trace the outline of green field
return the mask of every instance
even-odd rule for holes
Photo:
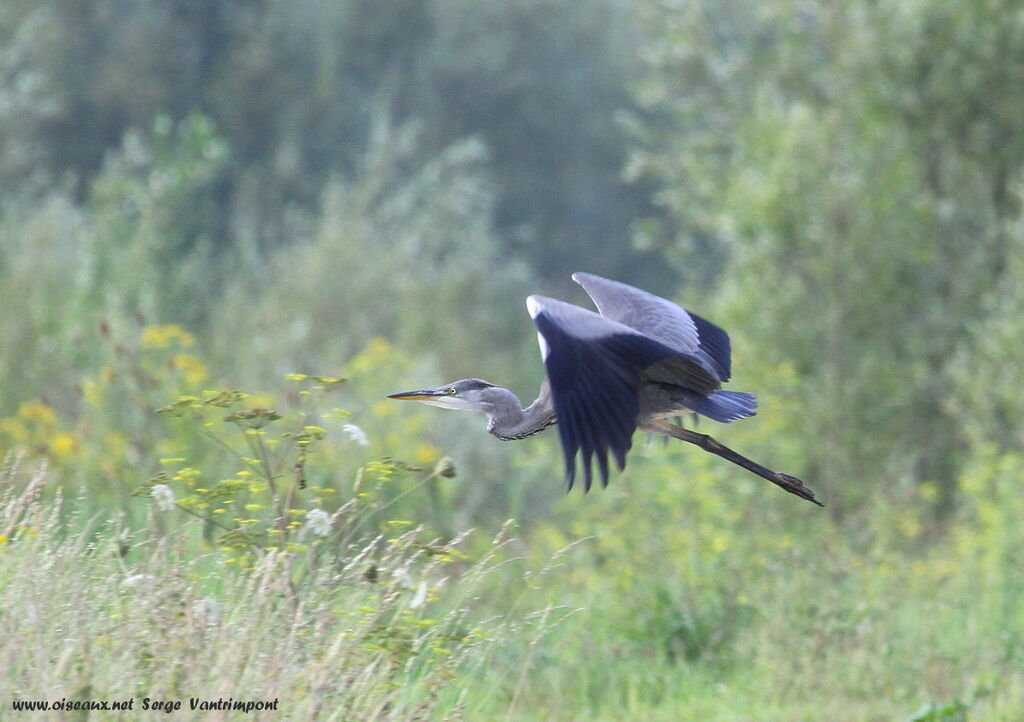
[[[510,449],[508,484],[536,478],[554,491],[541,518],[481,526],[453,541],[446,536],[462,477],[426,443],[388,441],[389,435],[415,437],[431,410],[410,417],[356,413],[370,439],[367,448],[346,436],[339,411],[315,411],[327,433],[306,452],[310,403],[295,395],[299,407],[258,429],[222,420],[224,408],[188,399],[162,428],[154,413],[153,446],[170,455],[157,461],[163,476],[146,480],[112,450],[115,430],[104,433],[104,448],[91,453],[85,432],[63,430],[46,405],[26,404],[4,424],[8,434],[33,428],[38,444],[50,443],[50,461],[9,454],[3,473],[2,559],[4,692],[14,699],[117,699],[276,698],[291,717],[337,719],[464,717],[468,719],[1018,719],[1024,712],[1020,648],[1024,619],[1018,603],[1024,579],[1017,557],[1024,504],[1013,491],[1022,471],[1019,457],[994,455],[964,473],[959,511],[940,522],[929,518],[934,486],[886,490],[845,521],[694,452],[640,439],[628,470],[605,491],[556,497],[558,460],[552,439]],[[298,453],[305,453],[306,489],[294,489],[284,534],[277,527],[267,479],[291,487]],[[315,380],[281,382],[331,402],[359,388],[355,378],[351,389],[321,390]],[[306,519],[309,509],[323,507],[333,515],[325,537]],[[177,506],[163,511],[147,486],[167,482]],[[100,478],[107,472],[127,483],[89,486],[75,479]],[[396,452],[417,462],[368,460]],[[530,489],[508,489],[520,504]],[[264,478],[263,448],[272,474]]]

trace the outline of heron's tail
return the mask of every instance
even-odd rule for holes
[[[735,420],[755,415],[757,404],[755,395],[751,393],[728,391],[717,391],[709,396],[704,396],[694,393],[687,396],[685,403],[688,408],[697,413],[722,423],[728,423]]]

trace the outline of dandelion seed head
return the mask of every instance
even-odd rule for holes
[[[306,515],[305,524],[305,528],[308,532],[317,536],[324,537],[329,536],[331,529],[331,519],[329,514],[325,511],[321,509],[312,509]]]
[[[351,440],[364,447],[368,446],[369,440],[366,434],[358,425],[347,423],[341,427],[342,432]]]
[[[163,484],[157,484],[151,488],[151,497],[158,511],[165,512],[172,511],[175,507],[175,500],[173,491],[170,486]]]

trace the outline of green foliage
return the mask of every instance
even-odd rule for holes
[[[66,406],[74,379],[64,365],[69,362],[75,371],[95,371],[107,355],[107,340],[136,332],[138,325],[172,320],[194,322],[205,316],[205,298],[219,286],[219,266],[213,262],[210,240],[195,223],[209,208],[209,195],[226,157],[226,149],[207,120],[196,114],[176,125],[163,117],[154,124],[152,134],[129,134],[119,152],[111,154],[84,207],[75,205],[59,190],[36,208],[0,208],[0,222],[4,227],[5,242],[0,248],[0,277],[4,286],[8,311],[0,322],[0,370],[6,382],[0,390],[0,404],[7,406],[26,400],[27,389],[44,390],[54,405]]]
[[[135,313],[157,320],[167,307],[176,306],[175,320],[194,327],[206,315],[201,299],[222,284],[215,244],[224,231],[218,224],[217,191],[230,160],[228,149],[208,117],[195,113],[176,123],[166,116],[157,116],[150,132],[128,132],[120,148],[108,155],[101,174],[95,177],[89,189],[90,246],[83,251],[93,277],[79,280],[83,287],[97,296],[82,299],[88,309],[98,309],[115,318]],[[110,298],[111,288],[120,290],[120,298]]]
[[[269,549],[244,570],[194,552],[187,524],[172,532],[128,528],[117,522],[104,523],[92,534],[62,535],[57,511],[40,499],[45,469],[21,489],[25,468],[7,463],[0,473],[0,589],[5,611],[0,617],[0,648],[8,661],[0,688],[7,700],[135,700],[138,710],[143,698],[181,700],[187,706],[189,697],[279,700],[280,711],[307,719],[404,719],[458,713],[457,696],[465,693],[467,676],[492,645],[531,629],[529,619],[508,624],[478,617],[472,602],[483,580],[499,567],[508,540],[498,536],[490,554],[456,569],[461,539],[442,543],[414,528],[389,539],[354,540],[317,550],[316,562],[297,575],[295,563],[313,551]],[[350,506],[333,515],[337,527],[357,526],[361,512]],[[54,579],[60,579],[60,594],[53,594]],[[76,518],[86,532],[91,522]]]
[[[1018,241],[1020,204],[1014,193],[1024,165],[1018,142],[999,140],[1024,136],[1017,67],[991,60],[989,53],[1020,53],[1020,18],[998,2],[977,9],[938,0],[900,5],[897,13],[870,3],[771,3],[767,8],[714,3],[652,4],[649,10],[655,44],[651,56],[652,74],[639,89],[640,99],[668,125],[651,124],[638,131],[647,149],[635,158],[634,173],[649,173],[666,183],[663,201],[693,240],[678,245],[677,258],[687,263],[701,243],[729,261],[716,304],[729,327],[743,326],[746,341],[759,351],[751,382],[765,394],[801,399],[787,436],[806,439],[800,450],[808,476],[822,480],[836,514],[859,504],[868,481],[940,483],[940,508],[951,509],[964,438],[951,411],[958,384],[954,358],[981,358],[976,328],[993,314],[994,287],[1019,284],[1018,270],[1009,264]]]
[[[530,533],[532,551],[541,560],[568,540],[585,539],[561,559],[552,595],[581,611],[554,631],[520,697],[539,719],[565,709],[564,690],[573,689],[573,709],[600,719],[755,719],[762,720],[903,719],[928,700],[953,700],[934,709],[970,708],[970,720],[1015,719],[1020,713],[1020,632],[1024,627],[1015,601],[1024,586],[1014,552],[1022,542],[1015,488],[1022,476],[1019,460],[996,457],[963,479],[968,495],[949,535],[937,537],[929,507],[939,490],[923,484],[912,495],[877,498],[863,514],[858,532],[821,514],[806,514],[766,483],[736,476],[685,450],[642,450],[623,482],[582,503],[555,505],[558,525],[541,525]]]
[[[237,278],[212,320],[216,356],[234,363],[236,377],[263,383],[265,365],[272,362],[281,373],[328,368],[364,349],[376,337],[388,338],[400,348],[435,348],[434,354],[448,374],[486,374],[488,368],[506,370],[505,348],[517,338],[529,317],[507,313],[509,304],[526,295],[531,275],[523,264],[502,257],[491,229],[493,196],[485,167],[486,149],[473,139],[459,142],[423,163],[417,158],[420,134],[415,127],[383,128],[356,175],[336,178],[327,188],[310,243],[281,249],[247,279]],[[239,338],[252,342],[256,353],[238,354]],[[473,370],[466,367],[470,358],[477,362]],[[525,375],[505,380],[513,384]],[[499,264],[504,272],[492,273]]]
[[[167,469],[142,483],[131,495],[152,497],[155,508],[164,512],[176,508],[207,522],[206,532],[215,527],[219,545],[230,553],[229,562],[248,568],[270,551],[279,550],[300,554],[403,528],[412,522],[383,517],[383,512],[401,514],[395,504],[402,495],[422,490],[438,476],[454,477],[450,464],[438,463],[432,472],[398,495],[389,491],[396,481],[409,473],[423,472],[424,468],[386,457],[355,469],[350,499],[341,503],[335,496],[348,491],[332,485],[319,486],[308,479],[324,479],[324,473],[315,468],[326,464],[335,472],[344,466],[331,459],[338,447],[321,450],[327,440],[327,429],[312,422],[336,425],[352,415],[341,408],[322,409],[326,395],[346,383],[342,379],[291,374],[289,380],[300,387],[294,395],[299,404],[285,416],[275,410],[252,406],[253,396],[237,391],[205,391],[199,396],[184,396],[157,411],[183,421],[187,427],[225,453],[234,473],[218,480],[211,473],[224,464],[215,465],[212,470],[194,467],[188,458],[164,458],[159,464]],[[443,547],[416,544],[428,556],[442,556],[447,562],[459,556]],[[369,444],[362,430],[348,422],[340,427],[361,445]],[[356,525],[336,525],[342,516],[359,518]]]
[[[928,703],[908,718],[906,722],[967,722],[969,709],[964,703],[957,700],[948,704],[938,706],[934,703]]]
[[[968,330],[969,344],[962,348],[950,366],[956,385],[950,407],[972,450],[986,450],[991,443],[1012,451],[1024,450],[1024,425],[1019,421],[1020,389],[1024,387],[1024,369],[1018,361],[1024,353],[1024,337],[1021,333],[1020,319],[1024,313],[1024,294],[1020,280],[1024,275],[1024,267],[1021,262],[1024,257],[1024,235],[1018,222],[1013,228],[1009,243],[1011,251],[1005,275],[985,298],[985,318]]]
[[[178,9],[149,0],[114,9],[106,0],[76,5],[57,0],[11,2],[0,13],[0,39],[8,50],[0,62],[0,180],[30,196],[61,181],[72,183],[78,196],[87,195],[106,158],[126,138],[165,116],[177,123],[196,111],[212,120],[233,151],[217,184],[202,199],[207,208],[186,220],[214,249],[281,248],[295,242],[334,176],[357,169],[382,117],[395,126],[417,121],[425,129],[420,161],[472,136],[489,148],[488,166],[496,178],[496,226],[505,247],[549,278],[561,281],[587,253],[595,270],[640,263],[647,274],[664,275],[658,257],[636,253],[625,240],[631,220],[647,205],[643,192],[618,177],[626,146],[615,112],[631,103],[627,86],[634,63],[630,19],[617,2],[579,4],[529,0],[374,0],[346,0],[328,5],[318,0],[213,1]]]

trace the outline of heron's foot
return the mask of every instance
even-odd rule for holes
[[[810,488],[806,487],[800,479],[780,472],[774,472],[774,483],[791,493],[807,500],[819,506],[824,507],[824,504],[817,500],[814,493]]]

